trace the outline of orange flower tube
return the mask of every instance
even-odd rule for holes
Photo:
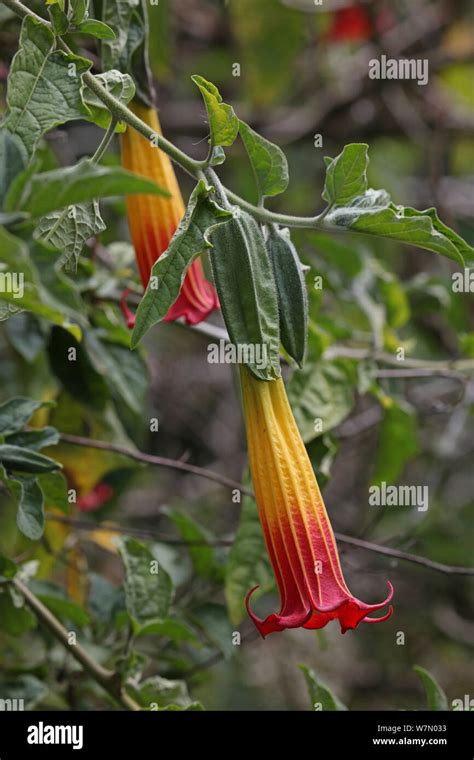
[[[393,594],[393,588],[389,582],[389,595],[382,603],[366,604],[352,595],[344,581],[334,535],[311,463],[290,407],[282,378],[268,382],[255,379],[246,368],[241,367],[241,380],[250,464],[260,518],[267,548],[278,585],[281,601],[280,612],[261,619],[250,610],[249,599],[256,587],[249,591],[246,602],[248,612],[262,636],[289,628],[303,627],[309,629],[321,628],[334,618],[339,621],[342,633],[354,628],[361,622],[371,623],[384,621],[392,615],[392,606],[383,617],[375,618],[367,617],[370,613],[387,605]]]
[[[185,207],[170,158],[137,131],[129,127],[122,137],[122,164],[124,168],[155,181],[159,185],[170,192],[171,197],[148,195],[136,195],[127,197],[127,204],[129,228],[136,255],[137,264],[144,289],[147,287],[153,265],[159,257],[167,248],[184,214]],[[203,320],[215,309],[219,307],[217,296],[212,285],[205,277],[200,259],[196,259],[189,268],[181,289],[180,295],[169,311],[165,319],[169,321],[184,317],[188,324],[195,324]],[[133,101],[130,105],[131,110],[152,128],[157,135],[162,134],[156,110]],[[129,325],[133,326],[134,319],[123,300],[123,306],[129,321]]]

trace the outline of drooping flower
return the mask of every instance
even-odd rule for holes
[[[250,596],[257,587],[249,591],[246,602],[248,612],[262,636],[289,628],[303,627],[309,629],[321,628],[334,619],[339,620],[342,633],[357,626],[361,622],[373,623],[385,621],[392,615],[392,606],[383,617],[371,618],[369,614],[386,606],[391,600],[393,589],[389,582],[389,596],[382,603],[366,604],[353,596],[346,585],[341,569],[335,537],[324,505],[313,469],[290,407],[282,378],[268,382],[255,379],[246,368],[241,367],[241,380],[250,464],[259,514],[267,547],[280,593],[281,607],[278,614],[271,614],[265,619],[258,618],[249,607]]]
[[[159,185],[169,191],[171,197],[152,195],[136,195],[127,197],[128,218],[131,237],[135,250],[137,263],[143,287],[147,288],[153,264],[167,248],[186,210],[171,161],[167,155],[150,141],[132,128],[128,128],[122,137],[122,165],[130,171],[153,180]],[[196,259],[189,268],[181,289],[180,295],[169,311],[165,319],[169,321],[184,317],[188,324],[195,324],[203,320],[215,309],[219,307],[217,296],[212,285],[205,277],[200,259]],[[152,128],[155,134],[161,135],[161,129],[156,110],[133,101],[130,106],[131,110]],[[133,326],[133,316],[125,303],[122,307],[126,315],[129,326]]]

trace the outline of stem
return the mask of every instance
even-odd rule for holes
[[[117,123],[118,120],[112,115],[110,123],[100,143],[91,159],[92,163],[99,163],[106,151],[114,136]]]
[[[11,583],[22,596],[27,604],[39,620],[51,633],[81,665],[86,672],[116,701],[127,710],[136,711],[140,710],[139,705],[126,694],[120,682],[119,675],[113,671],[106,669],[95,661],[89,655],[79,644],[71,645],[69,641],[69,633],[50,611],[19,578],[12,578]]]
[[[82,75],[83,81],[107,107],[116,119],[124,122],[148,139],[153,139],[158,145],[173,161],[194,178],[199,178],[208,166],[207,159],[199,161],[192,158],[178,148],[164,137],[155,133],[152,128],[135,115],[128,107],[121,103],[109,92],[98,81],[89,71]],[[319,228],[319,224],[327,212],[327,208],[320,216],[308,217],[301,217],[276,213],[252,204],[231,191],[224,189],[229,201],[251,214],[256,219],[264,223],[272,223],[284,226],[304,228]],[[21,18],[32,16],[51,28],[51,24],[30,10],[18,0],[0,0]],[[72,54],[71,50],[63,40],[58,38],[57,46],[68,54]]]

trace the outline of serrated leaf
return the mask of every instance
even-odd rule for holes
[[[102,86],[122,104],[126,105],[131,101],[135,94],[136,90],[135,84],[132,78],[129,74],[125,74],[115,69],[94,76]],[[109,110],[93,91],[85,84],[82,89],[82,93],[83,101],[89,113],[86,118],[101,127],[107,129],[112,118]],[[115,132],[124,131],[125,125],[118,123]]]
[[[119,167],[107,167],[96,164],[89,159],[84,159],[74,166],[42,173],[35,176],[25,191],[21,204],[22,210],[27,211],[35,218],[41,217],[57,209],[62,209],[68,206],[103,197],[139,194],[148,194],[169,196],[168,191],[160,187],[152,181],[123,169]]]
[[[413,668],[419,676],[425,689],[429,710],[438,711],[445,711],[449,709],[447,697],[444,691],[434,677],[425,669],[417,665]]]
[[[271,380],[280,375],[279,357],[280,335],[277,291],[272,267],[260,228],[252,217],[239,209],[234,209],[234,218],[216,230],[213,240],[214,244],[210,257],[216,287],[223,315],[232,344],[239,350],[243,362],[256,377],[262,380]]]
[[[229,617],[232,624],[237,626],[246,618],[245,598],[251,588],[259,585],[258,594],[262,594],[274,587],[274,579],[270,562],[266,549],[256,503],[250,496],[243,495],[241,510],[237,532],[227,560],[225,571],[225,594]],[[248,475],[243,482],[250,484],[251,480]]]
[[[210,143],[211,149],[220,146],[228,146],[232,145],[236,138],[239,130],[239,121],[232,107],[224,102],[216,86],[199,75],[194,75],[190,78],[198,87],[204,100],[209,121],[210,133]]]
[[[76,272],[78,260],[86,241],[104,231],[106,227],[101,216],[98,201],[91,202],[68,206],[66,209],[54,211],[41,218],[35,231],[35,238],[55,247],[61,251],[61,263],[69,271]]]
[[[0,435],[7,436],[22,429],[29,420],[35,411],[43,406],[44,402],[25,397],[14,397],[0,405]]]
[[[307,342],[308,320],[308,301],[306,285],[300,259],[287,231],[281,231],[272,226],[267,239],[267,247],[273,267],[278,294],[281,342],[287,353],[301,366],[304,360]]]
[[[149,621],[158,618],[162,619],[166,618],[171,601],[173,589],[171,579],[162,566],[158,564],[153,554],[147,546],[133,538],[127,537],[117,538],[117,544],[125,569],[125,575],[124,584],[127,610],[135,626],[139,627]]]
[[[313,670],[305,665],[298,665],[304,675],[310,697],[312,708],[317,710],[334,711],[346,711],[347,708],[330,689],[330,688],[320,681]]]
[[[20,138],[25,158],[31,159],[38,142],[44,133],[56,126],[65,122],[83,117],[81,94],[81,75],[90,68],[91,62],[79,56],[69,55],[55,49],[55,35],[41,22],[30,16],[24,19],[20,36],[20,47],[13,59],[8,80],[7,101],[9,109],[5,123],[8,130]]]
[[[147,42],[149,38],[148,21],[145,4],[137,0],[102,0],[102,20],[114,30],[116,35],[115,39],[104,39],[101,46],[103,69],[116,68],[132,75],[137,87],[137,95],[142,102],[151,106],[153,99],[153,85],[149,69],[147,49]]]
[[[294,372],[288,385],[288,395],[298,427],[305,443],[307,443],[318,436],[328,432],[343,420],[349,413],[353,406],[355,389],[357,381],[356,374],[353,363],[347,360],[338,359],[333,361],[319,362],[315,364],[307,363],[303,369]],[[321,426],[315,424],[315,420],[321,420]]]
[[[92,35],[98,39],[108,40],[112,40],[116,38],[116,34],[112,28],[106,24],[96,19],[86,19],[76,26],[76,31],[82,34]]]
[[[239,120],[239,130],[253,170],[260,197],[273,196],[280,194],[287,188],[289,180],[287,159],[282,150],[276,145],[267,140],[252,129],[244,122]]]
[[[326,229],[355,232],[393,239],[439,253],[463,266],[464,262],[463,256],[472,251],[471,247],[451,230],[441,223],[432,209],[421,211],[394,205],[385,191],[368,189],[364,194],[353,199],[348,205],[335,208],[326,215],[323,224]]]
[[[333,159],[325,159],[327,164],[324,190],[322,196],[328,203],[340,206],[345,204],[355,197],[364,193],[367,188],[367,184],[368,148],[368,144],[348,144],[338,156]]]
[[[177,299],[188,268],[197,256],[212,248],[210,236],[215,234],[216,228],[233,217],[231,213],[221,208],[208,197],[209,189],[204,181],[200,181],[191,195],[185,215],[178,227],[165,253],[160,256],[153,266],[148,286],[137,310],[135,325],[132,335],[131,345],[134,349],[149,329],[165,317],[170,307]]]

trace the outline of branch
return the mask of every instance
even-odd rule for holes
[[[136,711],[140,710],[139,706],[125,691],[122,687],[119,674],[103,667],[94,660],[88,654],[79,644],[71,645],[69,641],[69,633],[50,611],[22,581],[15,577],[10,581],[15,588],[23,597],[26,603],[40,621],[80,664],[87,673],[116,701],[127,710]]]
[[[97,440],[75,435],[61,433],[60,437],[63,442],[105,451],[113,452],[143,463],[187,472],[195,475],[215,482],[232,489],[237,489],[247,495],[252,496],[253,492],[242,484],[232,479],[213,471],[193,465],[181,461],[149,454],[105,441]]]
[[[121,526],[115,523],[99,524],[50,512],[46,513],[47,519],[69,525],[75,529],[87,531],[98,530],[106,532],[114,532],[127,535],[134,535],[151,541],[155,540],[167,544],[187,546],[197,546],[202,545],[231,547],[234,542],[235,538],[209,540],[205,541],[188,541],[181,539],[175,539],[155,530],[138,528],[131,526]],[[474,576],[474,568],[448,565],[423,557],[391,547],[386,547],[378,544],[337,532],[335,532],[335,537],[339,542],[365,550],[413,563],[441,573],[452,575]],[[254,494],[250,493],[251,498],[255,498]]]

